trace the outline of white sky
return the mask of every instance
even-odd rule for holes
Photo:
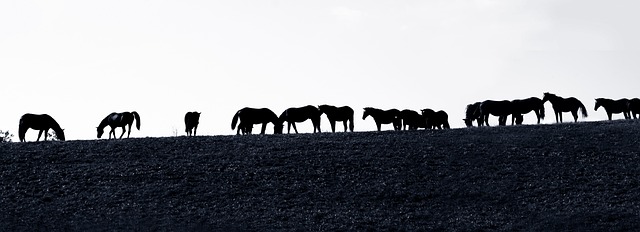
[[[593,112],[594,98],[640,97],[640,13],[640,1],[628,0],[595,1],[591,0],[489,0],[357,1],[262,1],[155,1],[130,0],[122,1],[0,1],[0,89],[3,99],[0,115],[0,130],[9,130],[17,136],[18,120],[23,113],[47,113],[54,117],[65,130],[67,139],[95,139],[97,125],[109,113],[135,110],[141,114],[142,130],[132,132],[132,137],[172,136],[175,131],[184,136],[183,116],[188,111],[202,111],[199,134],[206,135],[236,134],[229,126],[235,111],[246,106],[271,108],[278,115],[287,108],[313,104],[350,105],[356,112],[356,131],[376,130],[372,118],[362,122],[362,107],[413,109],[431,108],[448,111],[452,128],[464,127],[462,120],[466,104],[489,99],[510,100],[534,96],[542,98],[542,92],[552,92],[565,97],[573,96],[583,101],[590,113],[589,121],[607,119],[604,111]],[[312,132],[308,121],[298,125],[300,132]],[[547,123],[554,122],[551,106],[547,103]],[[323,131],[330,131],[329,123],[323,115]],[[30,130],[26,139],[35,140],[37,132]],[[532,114],[525,117],[526,125],[535,122]]]

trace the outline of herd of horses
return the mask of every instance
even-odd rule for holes
[[[271,110],[267,108],[252,108],[246,107],[237,111],[232,119],[231,130],[237,130],[238,135],[252,134],[253,125],[261,124],[260,134],[265,134],[266,127],[269,123],[273,124],[274,134],[282,134],[285,122],[288,134],[293,126],[294,133],[299,133],[295,124],[311,120],[315,134],[320,132],[321,115],[325,114],[330,123],[332,132],[335,132],[335,122],[342,122],[345,132],[354,130],[354,110],[348,106],[337,107],[329,105],[309,106],[287,109],[278,116]],[[523,115],[534,112],[537,118],[537,123],[546,116],[544,104],[548,101],[551,103],[557,123],[562,123],[562,114],[570,111],[576,123],[578,119],[578,111],[584,117],[588,116],[585,106],[575,97],[564,98],[551,93],[544,93],[542,99],[535,97],[523,99],[495,101],[488,100],[467,105],[464,120],[466,127],[472,127],[474,120],[480,126],[489,126],[489,115],[498,116],[498,124],[502,126],[506,125],[508,116],[511,116],[511,124],[519,125],[523,123]],[[366,120],[371,115],[379,132],[383,124],[391,124],[394,130],[441,129],[449,129],[448,114],[444,111],[435,111],[431,109],[422,109],[420,113],[412,110],[401,110],[393,109],[385,110],[369,107],[365,107],[362,119]],[[43,134],[46,141],[49,129],[53,130],[59,140],[65,141],[64,131],[52,117],[46,114],[24,114],[19,120],[19,140],[24,143],[27,129],[39,130],[37,142]],[[122,139],[128,127],[127,139],[129,138],[133,122],[140,131],[140,116],[136,111],[131,112],[113,113],[106,116],[99,124],[97,128],[97,139],[102,137],[105,126],[110,126],[109,139],[116,138],[115,128],[122,128],[122,133],[118,138]],[[640,98],[614,100],[603,98],[596,98],[594,112],[601,107],[605,110],[610,121],[613,114],[623,114],[625,119],[636,118],[640,115]],[[184,119],[186,136],[196,136],[201,112],[186,112]]]

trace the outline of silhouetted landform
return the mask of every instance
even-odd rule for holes
[[[289,135],[292,125],[296,134],[298,133],[295,122],[303,122],[310,119],[312,123],[313,127],[313,133],[321,133],[320,123],[321,125],[321,113],[319,109],[311,105],[306,106],[297,108],[289,108],[282,112],[279,119],[282,123],[287,122],[287,132]]]
[[[330,123],[332,132],[335,132],[335,123],[342,120],[344,128],[344,132],[347,132],[347,123],[349,123],[349,129],[352,133],[354,130],[354,112],[352,108],[348,106],[337,107],[330,105],[321,105],[317,108],[319,108],[321,114],[325,114]]]
[[[0,143],[0,206],[0,228],[6,231],[343,231],[634,231],[640,228],[640,164],[637,136],[640,132],[640,122],[636,120],[607,121],[441,130],[399,131],[253,136],[215,136],[144,138],[28,143]]]
[[[140,131],[140,115],[135,111],[128,112],[116,113],[114,112],[108,115],[102,120],[97,128],[97,138],[101,138],[101,137],[104,132],[104,128],[107,126],[111,127],[109,134],[109,139],[111,139],[112,134],[114,139],[116,138],[115,129],[119,127],[123,128],[120,137],[121,140],[125,132],[127,132],[126,126],[128,126],[127,138],[129,138],[131,131],[131,127],[134,121],[136,122],[136,128]]]
[[[596,103],[595,104],[594,111],[597,111],[599,107],[603,107],[605,110],[607,114],[608,118],[608,120],[612,120],[612,114],[617,114],[622,113],[625,119],[630,119],[631,117],[630,109],[629,104],[629,100],[625,98],[615,100],[604,98],[597,98],[595,99]]]
[[[396,130],[402,130],[402,122],[399,116],[400,112],[399,110],[395,109],[383,110],[375,108],[369,107],[364,108],[363,119],[364,121],[369,115],[373,118],[376,124],[378,131],[381,131],[381,124],[392,124],[395,131]]]
[[[188,112],[186,113],[184,118],[185,126],[185,131],[187,135],[188,136],[192,136],[190,135],[196,136],[197,132],[197,128],[199,124],[199,120],[200,116],[201,113],[195,111],[193,112]]]
[[[422,115],[425,120],[427,129],[450,129],[450,126],[448,120],[448,114],[444,111],[441,110],[436,112],[436,111],[426,108],[428,109],[422,109],[421,111]]]
[[[44,132],[44,141],[46,141],[48,136],[48,130],[51,129],[56,133],[56,137],[63,142],[65,139],[64,131],[56,121],[50,116],[46,114],[31,114],[27,113],[22,116],[19,121],[19,140],[22,142],[26,142],[25,136],[28,129],[33,129],[39,131],[37,141],[39,141],[40,137]]]
[[[265,134],[267,124],[272,122],[273,126],[274,134],[282,134],[283,124],[282,122],[274,112],[269,109],[265,108],[252,108],[246,107],[237,111],[232,120],[231,128],[232,130],[236,129],[236,125],[238,125],[237,134],[239,135],[242,130],[242,134],[251,134],[252,130],[253,124],[262,124],[261,134]]]
[[[570,112],[574,118],[574,122],[577,122],[578,116],[578,110],[580,110],[583,117],[589,117],[586,109],[582,102],[575,98],[574,97],[564,98],[551,93],[544,93],[543,102],[549,101],[552,105],[557,123],[562,123],[562,112]]]

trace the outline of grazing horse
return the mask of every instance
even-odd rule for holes
[[[426,128],[429,129],[436,129],[434,128],[443,129],[450,129],[450,126],[448,122],[448,114],[444,111],[441,110],[437,112],[431,109],[422,109],[421,111],[422,115],[426,122]]]
[[[400,111],[399,117],[402,119],[402,125],[404,130],[406,130],[408,125],[410,131],[411,130],[416,130],[419,128],[427,128],[426,121],[424,117],[417,112],[412,110],[405,109],[405,110]]]
[[[188,112],[186,113],[184,118],[185,126],[185,131],[187,134],[187,136],[192,136],[190,135],[196,136],[197,128],[199,124],[200,113],[195,111],[193,112]]]
[[[370,107],[366,107],[364,109],[363,118],[361,119],[365,120],[368,116],[372,116],[376,124],[378,131],[381,131],[381,124],[393,124],[394,130],[401,130],[401,120],[399,116],[400,112],[398,109],[383,110]]]
[[[634,119],[637,119],[636,115],[639,114],[640,114],[640,99],[636,98],[632,98],[634,99],[630,99],[628,103],[628,107],[630,111],[630,112]]]
[[[482,125],[483,124],[481,116],[479,109],[481,102],[477,102],[472,104],[467,105],[465,112],[466,117],[462,120],[464,121],[466,126],[468,127],[472,127],[473,125],[473,121],[476,120],[477,122],[478,127]]]
[[[318,107],[321,114],[326,114],[331,126],[332,132],[335,132],[335,125],[336,121],[342,121],[344,126],[344,131],[347,132],[347,122],[349,122],[349,128],[352,133],[354,129],[354,113],[353,109],[348,106],[338,107],[333,106],[329,105],[321,105]]]
[[[50,116],[46,114],[25,114],[20,118],[19,125],[19,138],[21,142],[26,142],[25,135],[27,130],[30,129],[39,130],[37,141],[38,142],[44,131],[44,141],[46,141],[48,136],[48,130],[53,129],[56,134],[56,136],[59,140],[64,141],[65,139],[64,131],[54,119]]]
[[[597,109],[602,106],[605,110],[607,114],[609,120],[612,120],[612,114],[624,113],[623,114],[626,120],[631,118],[629,106],[629,100],[625,98],[619,99],[620,100],[615,100],[603,98],[597,98],[595,99],[596,101],[594,111],[595,111],[599,110]]]
[[[489,127],[489,115],[493,115],[498,117],[499,125],[503,126],[506,125],[506,121],[508,116],[513,114],[512,102],[507,100],[500,101],[486,100],[481,103],[478,109],[480,113],[481,121]]]
[[[545,118],[545,113],[544,102],[540,99],[536,97],[529,97],[531,98],[512,100],[512,107],[513,111],[512,116],[512,126],[515,120],[518,125],[522,124],[522,119],[521,115],[527,114],[532,111],[536,114],[537,119],[537,123],[540,124],[540,120]]]
[[[232,120],[231,129],[234,130],[239,119],[240,121],[237,132],[239,136],[241,129],[243,134],[251,134],[252,129],[254,124],[262,124],[261,134],[265,134],[267,124],[271,122],[274,126],[274,134],[282,134],[283,124],[275,113],[269,109],[265,108],[252,108],[246,107],[237,111]]]
[[[588,115],[587,111],[583,104],[577,99],[573,97],[566,98],[560,97],[554,94],[550,93],[544,93],[543,102],[550,101],[555,113],[556,121],[562,123],[562,112],[571,112],[574,118],[574,122],[577,122],[578,116],[577,112],[580,110],[583,117],[587,117]]]
[[[108,125],[111,129],[109,133],[109,140],[112,134],[114,139],[116,138],[115,129],[118,127],[122,127],[122,132],[120,136],[120,140],[127,131],[124,126],[128,126],[128,131],[127,138],[129,138],[131,131],[131,127],[135,119],[137,129],[140,130],[140,115],[135,111],[131,111],[133,112],[112,113],[107,116],[102,120],[97,128],[97,138],[101,138],[101,137],[104,132],[104,128]]]
[[[321,113],[319,109],[311,105],[306,106],[297,108],[289,108],[284,111],[279,118],[283,123],[287,121],[288,131],[289,134],[292,125],[296,134],[298,133],[295,123],[298,122],[303,122],[309,119],[311,120],[314,129],[313,133],[316,133],[316,130],[319,134],[321,132],[320,125]]]

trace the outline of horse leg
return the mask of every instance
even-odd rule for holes
[[[122,132],[120,137],[118,138],[122,139],[124,134],[125,134],[126,130],[127,131],[125,126],[122,127]],[[115,138],[115,135],[114,136]]]
[[[574,118],[574,122],[577,122],[578,117],[577,110],[571,112]],[[609,120],[611,120],[611,116],[609,114]]]
[[[296,134],[298,134],[298,133],[295,122],[294,122],[292,123],[291,123],[293,127]]]
[[[261,134],[265,134],[266,128],[267,123],[263,123],[262,126],[261,130]]]
[[[376,122],[377,130],[377,131],[381,131],[381,124]]]
[[[197,132],[197,124],[193,129],[193,136],[196,136]]]
[[[612,120],[612,113],[607,112],[608,120]]]
[[[43,130],[39,130],[39,132],[38,137],[36,141],[40,141],[39,140],[43,132]],[[46,134],[45,135],[46,137]],[[46,142],[46,139],[45,140]]]
[[[332,132],[335,133],[335,127],[336,121],[334,120],[330,120],[330,124]],[[345,133],[346,131],[346,122],[345,120],[344,129],[345,127]]]

